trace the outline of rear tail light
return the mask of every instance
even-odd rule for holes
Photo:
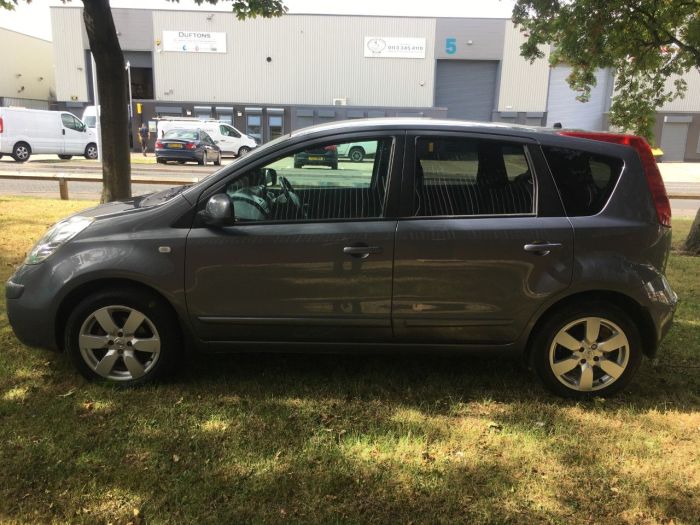
[[[196,149],[196,144],[192,142],[187,142],[185,146],[186,149],[191,150]]]
[[[642,137],[634,135],[613,133],[605,133],[578,131],[563,131],[558,134],[631,146],[638,152],[649,189],[652,195],[659,223],[664,226],[671,227],[671,208],[666,189],[651,148],[647,141]]]
[[[159,141],[156,141],[155,146],[155,147],[160,149],[163,148],[163,143]]]
[[[4,129],[4,125],[2,117],[0,117],[0,133],[3,133]]]
[[[337,146],[335,145],[327,145],[329,146],[325,146],[323,149],[327,151],[337,151]]]

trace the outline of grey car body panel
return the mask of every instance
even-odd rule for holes
[[[30,345],[56,349],[62,326],[56,326],[59,307],[71,293],[104,279],[121,279],[153,288],[171,304],[200,350],[222,350],[291,342],[288,349],[369,346],[403,348],[427,345],[442,348],[523,350],[534,325],[551,306],[572,295],[594,291],[615,292],[629,298],[651,316],[658,342],[670,325],[674,307],[652,300],[646,288],[660,285],[669,252],[670,230],[659,225],[636,151],[625,146],[570,137],[529,127],[410,119],[377,119],[311,127],[263,146],[171,198],[108,204],[80,213],[97,218],[93,224],[40,265],[19,267],[7,289],[9,319],[18,337]],[[468,133],[529,143],[541,197],[548,194],[547,203],[539,202],[539,216],[420,219],[403,217],[412,182],[408,147],[395,154],[386,219],[372,220],[240,225],[217,229],[197,224],[193,213],[232,176],[310,142],[382,135],[400,136],[413,133]],[[609,201],[598,215],[590,217],[556,217],[561,206],[539,145],[574,148],[623,158],[625,168]],[[341,255],[343,246],[353,242],[380,244],[383,252],[359,261]],[[562,249],[540,258],[522,251],[522,244],[534,240],[561,241]],[[446,290],[444,300],[436,292]]]

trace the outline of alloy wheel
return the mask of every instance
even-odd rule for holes
[[[604,389],[619,379],[627,368],[630,358],[630,346],[627,336],[621,328],[610,320],[600,317],[584,317],[571,322],[560,329],[553,339],[549,349],[549,364],[556,379],[570,389],[581,392],[588,392]]]
[[[28,147],[24,145],[20,145],[15,148],[15,155],[19,160],[23,161],[28,159],[30,155]]]
[[[115,381],[131,381],[144,376],[152,370],[159,358],[161,349],[161,342],[159,334],[154,324],[145,314],[131,307],[115,305],[103,307],[90,314],[81,326],[78,342],[80,353],[84,361],[95,373],[104,378]]]

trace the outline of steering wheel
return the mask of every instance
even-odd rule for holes
[[[298,209],[302,207],[300,198],[298,196],[295,192],[293,187],[290,181],[285,177],[280,175],[279,180],[283,194],[289,202]]]

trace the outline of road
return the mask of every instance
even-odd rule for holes
[[[0,174],[28,173],[45,174],[99,174],[99,164],[95,161],[80,160],[58,161],[54,156],[36,155],[27,163],[19,164],[6,157],[0,160]],[[162,165],[155,164],[153,157],[145,158],[135,155],[132,159],[132,174],[137,175],[182,179],[184,183],[190,183],[193,178],[202,179],[220,168],[212,165],[198,166],[194,164],[178,165],[174,164]],[[685,194],[700,195],[700,163],[661,163],[660,168],[664,177],[666,188],[669,194]],[[24,181],[0,179],[0,195],[23,195],[54,198],[58,197],[58,183],[54,181]],[[69,182],[69,194],[71,199],[98,200],[102,189],[99,182]],[[700,206],[700,199],[671,199],[672,212],[675,217],[694,217]],[[133,190],[134,196],[164,189],[164,185],[134,184]],[[235,159],[223,159],[224,166]]]

